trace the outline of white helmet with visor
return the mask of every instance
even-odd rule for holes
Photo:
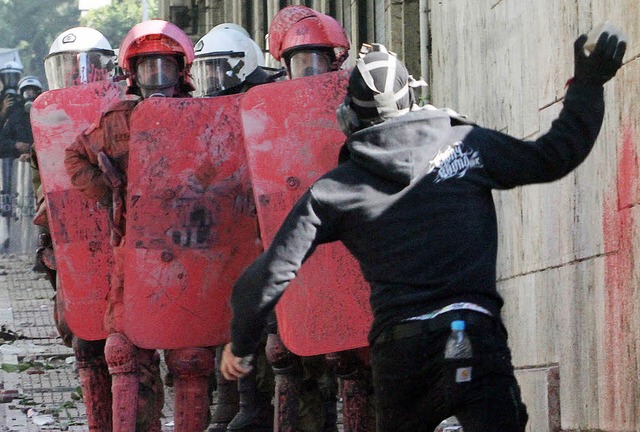
[[[20,63],[13,61],[9,61],[0,67],[0,81],[2,82],[4,91],[9,93],[16,94],[19,83],[23,69]]]
[[[115,67],[115,54],[107,39],[97,30],[85,27],[75,27],[65,31],[56,38],[50,48],[49,54],[45,59],[45,72],[50,89],[59,89],[81,84],[113,78]]]
[[[265,65],[264,54],[258,45],[241,26],[231,23],[225,23],[215,27],[199,40],[195,47],[195,58],[192,73],[195,83],[196,91],[193,96],[213,96],[220,92],[239,85],[247,81],[251,74],[259,68]]]

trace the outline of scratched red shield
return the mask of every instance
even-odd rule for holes
[[[247,154],[256,201],[262,239],[267,248],[291,207],[314,181],[337,165],[339,150],[346,139],[337,123],[335,111],[345,95],[349,72],[341,71],[327,74],[255,87],[243,97],[241,108]],[[372,320],[369,302],[369,288],[362,276],[357,262],[340,242],[320,246],[311,258],[307,260],[276,307],[279,332],[286,346],[295,354],[307,356],[367,346],[367,335]]]
[[[240,274],[261,252],[253,199],[244,149],[239,109],[240,95],[204,99],[150,99],[140,103],[133,113],[128,182],[126,259],[125,264],[125,334],[140,347],[173,349],[186,347],[219,345],[228,341],[230,317],[229,298],[233,284]]]
[[[64,167],[64,151],[74,140],[78,134],[96,122],[109,105],[123,97],[123,87],[105,81],[46,92],[37,98],[31,110],[31,119],[41,178],[43,186],[59,281],[57,294],[63,307],[68,326],[76,336],[88,340],[104,339],[107,335],[103,327],[104,314],[109,283],[109,274],[112,264],[112,248],[109,242],[109,232],[105,211],[97,208],[96,203],[88,199],[72,185]]]

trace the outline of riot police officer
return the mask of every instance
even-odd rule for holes
[[[225,23],[215,26],[195,44],[195,58],[192,70],[195,87],[194,96],[210,97],[244,93],[252,87],[270,82],[283,74],[279,71],[266,71],[263,51],[243,27],[232,23]],[[248,431],[271,430],[273,426],[273,408],[271,404],[273,393],[273,372],[266,360],[263,343],[258,350],[255,362],[256,366],[251,374],[236,382],[227,380],[220,373],[218,366],[223,347],[216,347],[216,379],[217,397],[212,417],[212,431],[228,430],[233,431]]]
[[[20,109],[16,106],[17,100],[17,91],[19,82],[24,68],[16,61],[9,61],[0,67],[0,81],[3,85],[2,92],[0,96],[2,104],[0,111],[0,123],[3,123],[8,117],[13,110]]]
[[[34,77],[29,76],[20,80],[16,89],[18,93],[14,96],[10,96],[12,108],[4,120],[0,134],[0,157],[5,158],[19,158],[23,155],[28,154],[33,143],[33,138],[30,125],[28,111],[34,99],[42,92],[42,86],[38,80]],[[9,93],[5,99],[5,101],[9,101]]]
[[[124,334],[123,322],[124,310],[124,255],[126,210],[124,206],[129,144],[129,120],[133,109],[140,100],[123,100],[109,107],[96,125],[83,132],[65,152],[65,167],[75,186],[89,198],[109,208],[112,243],[114,247],[114,266],[105,317],[105,326],[109,334],[105,348],[105,354],[112,377],[114,419],[114,431],[160,431],[160,419],[163,403],[163,391],[159,368],[159,355],[156,350],[139,348],[133,345]],[[119,51],[120,66],[127,75],[127,93],[137,95],[142,99],[157,97],[188,97],[194,89],[189,73],[194,57],[192,42],[183,31],[171,23],[160,20],[151,20],[137,24],[125,36]],[[189,386],[176,386],[176,430],[203,430],[208,423],[208,403],[193,401],[183,391],[189,392]],[[172,350],[167,353],[166,361],[176,380],[181,380],[195,357],[198,364],[211,364],[210,370],[199,371],[203,380],[213,369],[213,353],[210,349],[195,349]],[[189,418],[177,413],[191,413]]]
[[[297,5],[283,8],[274,18],[270,25],[268,35],[269,53],[286,68],[288,79],[296,79],[339,70],[347,59],[350,46],[348,38],[343,28],[333,17],[318,12],[305,6]],[[282,419],[296,417],[290,412],[297,411],[296,426],[299,430],[310,431],[323,430],[327,431],[336,430],[336,402],[337,384],[334,372],[335,365],[344,364],[334,355],[330,368],[324,356],[299,357],[288,351],[277,333],[273,333],[268,336],[267,347],[267,355],[274,368],[276,375],[276,394],[281,389],[300,392],[299,407],[295,406],[296,396],[284,394],[278,400],[284,401],[277,414]]]
[[[10,218],[13,214],[12,167],[14,160],[24,153],[28,152],[31,142],[25,130],[29,127],[25,123],[25,118],[20,99],[17,93],[18,83],[23,70],[22,66],[16,61],[9,61],[0,67],[0,77],[3,87],[0,97],[0,129],[2,137],[0,143],[0,158],[2,158],[2,190],[0,194],[0,216]],[[9,245],[8,235],[3,241],[2,247],[5,251]]]
[[[48,56],[44,60],[45,72],[49,89],[54,90],[113,78],[114,67],[114,53],[108,40],[97,30],[85,27],[75,27],[66,30],[56,37],[50,48]],[[102,430],[110,430],[112,421],[111,412],[111,382],[104,354],[105,339],[90,341],[75,336],[68,327],[64,315],[64,309],[58,300],[60,296],[56,294],[54,308],[54,321],[64,344],[73,347],[85,404],[89,429]],[[36,214],[33,222],[40,227],[40,244],[36,254],[36,266],[45,272],[54,289],[64,290],[64,286],[58,286],[55,260],[37,154],[33,147],[30,154],[31,173],[36,199]],[[38,83],[28,76],[21,81],[19,89],[25,100],[25,106],[29,107],[32,102],[31,98],[38,95]]]

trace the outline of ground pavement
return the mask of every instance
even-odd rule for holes
[[[53,290],[42,274],[32,272],[33,256],[9,255],[0,255],[0,431],[87,431],[86,421],[72,349],[62,345],[53,321]],[[166,402],[162,422],[164,431],[173,431],[172,389],[165,388]]]
[[[42,274],[32,272],[33,255],[0,254],[0,432],[63,431],[87,431],[85,412],[72,349],[64,346],[58,336],[53,319],[53,290]],[[164,431],[173,431],[173,389],[165,386],[165,404],[162,421]],[[462,431],[453,423],[444,422],[436,431]],[[342,422],[341,403],[339,403],[339,431],[343,431]],[[166,365],[162,361],[163,377],[166,372]]]

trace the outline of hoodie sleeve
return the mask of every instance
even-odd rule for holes
[[[603,122],[604,114],[604,106],[603,87],[591,84],[585,84],[574,81],[569,87],[566,94],[563,108],[558,117],[552,124],[550,130],[535,141],[523,141],[496,131],[479,128],[472,130],[465,140],[472,146],[479,149],[482,163],[495,188],[503,189],[534,183],[550,182],[561,178],[577,167],[587,157],[595,142]]]
[[[303,263],[314,251],[317,245],[327,241],[332,224],[329,217],[323,214],[323,208],[314,198],[311,191],[307,191],[294,206],[279,229],[268,249],[246,269],[234,285],[231,300],[233,315],[231,326],[232,352],[237,356],[245,356],[254,353],[267,322],[267,318],[291,281],[295,278],[299,269]]]

